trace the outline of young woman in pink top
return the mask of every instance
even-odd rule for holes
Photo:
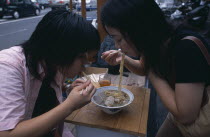
[[[79,74],[83,69],[84,64],[88,63],[88,60],[92,60],[99,48],[100,42],[99,36],[97,30],[83,18],[71,12],[64,10],[57,10],[50,12],[41,20],[29,40],[24,43],[20,46],[16,46],[11,48],[0,51],[0,133],[0,137],[27,137],[31,136],[36,137],[50,137],[55,136],[72,137],[72,133],[63,134],[63,120],[75,110],[87,104],[94,93],[95,89],[90,81],[85,82],[85,81],[78,80],[73,84],[71,92],[65,101],[62,101],[62,86],[66,77],[72,78]],[[82,94],[79,93],[83,90]]]

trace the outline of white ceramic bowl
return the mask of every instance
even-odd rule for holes
[[[91,100],[92,102],[98,106],[105,112],[109,114],[113,114],[117,113],[123,109],[121,108],[123,108],[130,104],[134,100],[134,96],[132,92],[127,89],[123,88],[122,87],[122,92],[126,93],[129,97],[129,99],[130,99],[128,103],[121,106],[114,107],[110,107],[103,105],[101,105],[103,100],[102,101],[101,96],[103,96],[102,92],[109,90],[118,90],[118,87],[112,86],[104,86],[106,87],[101,87],[97,89],[95,94],[93,96]]]

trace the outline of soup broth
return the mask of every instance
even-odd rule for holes
[[[104,91],[104,95],[105,95],[103,100],[102,105],[110,107],[122,106],[128,103],[130,99],[128,95],[129,94],[123,93],[125,92],[120,92],[116,90],[111,90],[107,91]]]

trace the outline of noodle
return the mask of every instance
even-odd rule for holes
[[[121,60],[119,72],[120,72],[119,81],[118,87],[118,91],[121,92],[121,84],[122,80],[123,70],[124,62],[125,54],[123,52],[122,56],[122,60]]]
[[[119,70],[120,74],[119,79],[118,90],[112,90],[104,91],[105,97],[106,98],[102,98],[103,102],[103,105],[111,107],[121,106],[129,102],[130,99],[128,95],[126,95],[128,94],[121,91],[122,89],[122,79],[123,71],[124,63],[125,55],[123,52],[122,57],[122,59],[120,64],[120,68]]]
[[[108,90],[110,91],[105,91],[104,93],[106,96],[104,101],[104,105],[107,106],[112,107],[121,106],[129,102],[129,100],[130,100],[128,95],[126,94],[128,93],[120,92],[117,90]]]

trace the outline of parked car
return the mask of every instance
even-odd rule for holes
[[[73,8],[76,9],[76,6],[78,2],[78,0],[72,0]]]
[[[31,0],[32,3],[36,6],[40,8],[40,6],[37,0]]]
[[[50,6],[52,9],[52,10],[56,9],[61,8],[69,9],[69,0],[51,0],[50,2]]]
[[[69,9],[70,1],[71,0],[50,0],[50,6],[52,9],[52,10],[60,8],[64,8],[68,10]],[[76,5],[78,0],[72,0],[73,8],[76,8]]]
[[[13,18],[17,19],[23,16],[28,15],[32,15],[32,14],[36,15],[40,15],[40,10],[39,6],[34,3],[30,0],[0,0],[0,18],[4,17],[2,16],[6,16],[10,15],[14,17]]]
[[[97,0],[86,0],[86,10],[89,11],[97,9]],[[80,11],[81,9],[81,0],[78,0],[78,2],[76,6],[77,11]]]
[[[42,10],[49,7],[49,1],[47,0],[37,0],[38,4],[39,2],[40,9],[42,9]]]

